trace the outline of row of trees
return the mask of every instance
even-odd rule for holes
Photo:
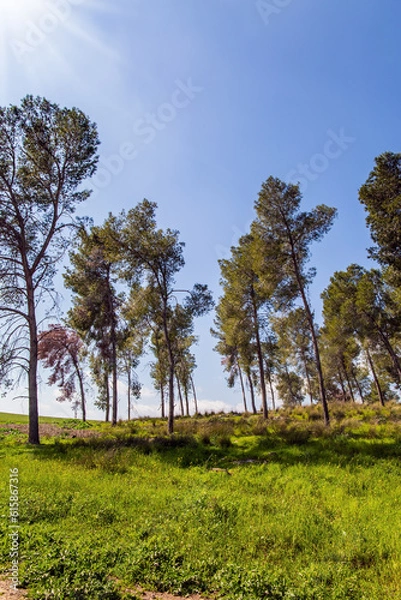
[[[97,391],[96,406],[105,412],[105,419],[115,425],[118,419],[118,382],[125,376],[128,393],[128,418],[131,419],[131,396],[138,397],[142,388],[135,371],[146,348],[150,348],[154,357],[151,367],[151,376],[161,396],[161,417],[168,416],[168,429],[171,434],[174,428],[175,399],[177,390],[182,414],[190,414],[189,399],[191,392],[196,397],[193,375],[196,364],[191,348],[197,340],[194,334],[194,318],[205,314],[213,308],[213,300],[206,285],[195,284],[192,290],[175,289],[175,275],[184,265],[183,251],[184,245],[179,239],[177,231],[158,229],[155,217],[156,205],[145,200],[133,209],[116,217],[111,214],[102,226],[80,227],[70,257],[71,264],[64,276],[65,284],[73,293],[72,306],[63,325],[53,325],[39,334],[38,357],[51,372],[48,382],[61,388],[60,400],[72,401],[75,408],[81,407],[83,421],[86,417],[85,373],[89,370]]]
[[[322,205],[309,212],[302,212],[299,186],[287,184],[271,176],[263,185],[255,206],[256,217],[247,233],[231,251],[231,258],[220,261],[223,292],[216,309],[215,327],[211,332],[219,339],[215,349],[221,354],[230,387],[238,380],[241,387],[245,410],[247,410],[246,386],[250,394],[252,411],[256,412],[255,389],[260,394],[264,416],[268,413],[267,397],[269,393],[274,409],[277,395],[284,404],[293,405],[302,403],[307,395],[311,402],[321,399],[326,425],[329,421],[328,399],[375,399],[384,404],[386,397],[393,397],[401,384],[401,367],[399,358],[401,326],[401,154],[386,153],[376,158],[376,164],[365,185],[361,187],[359,197],[367,212],[367,220],[375,246],[369,249],[369,255],[377,261],[381,268],[367,270],[353,263],[343,272],[336,272],[323,294],[323,327],[318,327],[309,299],[308,290],[315,271],[307,268],[312,242],[319,241],[330,228],[336,213],[335,209]]]
[[[167,415],[169,432],[173,432],[176,391],[184,414],[189,412],[190,389],[195,393],[192,376],[194,369],[194,318],[210,311],[214,304],[207,286],[196,283],[191,290],[175,289],[175,277],[184,264],[183,247],[177,231],[157,228],[155,204],[145,200],[126,213],[110,215],[101,227],[74,216],[76,206],[91,195],[82,185],[96,171],[98,139],[96,126],[79,109],[62,109],[42,98],[25,97],[20,107],[0,108],[0,376],[3,391],[18,383],[20,375],[27,375],[29,399],[29,442],[39,444],[38,411],[38,359],[51,369],[50,383],[59,385],[62,399],[78,399],[85,419],[85,360],[98,390],[97,402],[114,424],[118,419],[118,380],[125,374],[130,394],[137,394],[140,386],[134,371],[145,348],[151,348],[154,358],[150,372],[161,395],[162,416]],[[214,332],[230,386],[239,379],[247,411],[246,386],[250,392],[252,411],[257,411],[256,395],[260,395],[264,417],[268,416],[268,394],[274,409],[276,398],[290,404],[302,402],[306,392],[312,401],[320,398],[326,424],[329,420],[328,399],[338,396],[364,399],[375,394],[381,402],[401,383],[401,371],[399,358],[401,243],[400,213],[401,191],[401,154],[384,153],[359,193],[375,245],[369,252],[382,268],[368,271],[356,265],[334,275],[324,295],[324,325],[318,328],[308,292],[315,270],[308,268],[311,244],[322,239],[332,225],[337,210],[323,205],[303,213],[299,187],[271,177],[264,183],[255,205],[256,215],[248,234],[242,237],[229,259],[220,261],[223,294],[217,305]],[[52,282],[58,265],[73,236],[75,240],[64,282],[73,294],[72,306],[63,325],[43,326],[58,298]]]
[[[165,413],[165,396],[168,396],[168,426],[171,433],[174,425],[175,382],[188,413],[190,388],[194,390],[192,374],[196,364],[191,348],[196,340],[193,334],[194,318],[210,311],[214,304],[206,285],[196,284],[192,290],[176,290],[174,277],[184,265],[183,247],[177,231],[158,229],[155,217],[156,205],[145,200],[127,213],[109,217],[101,227],[92,226],[88,219],[78,219],[74,215],[77,205],[90,196],[90,191],[81,188],[84,181],[95,173],[98,161],[97,148],[99,143],[96,125],[78,109],[62,109],[42,98],[27,96],[20,105],[0,109],[0,381],[4,392],[18,383],[25,373],[28,380],[29,412],[29,443],[39,444],[38,407],[38,363],[40,359],[52,370],[50,380],[61,388],[61,399],[73,400],[78,390],[82,412],[85,419],[85,393],[83,360],[87,359],[99,392],[98,403],[105,411],[108,418],[111,405],[112,423],[117,421],[117,381],[120,373],[126,372],[129,392],[137,393],[139,387],[134,372],[146,344],[152,348],[155,358],[151,372],[162,395],[162,412]],[[65,285],[73,291],[73,304],[64,325],[43,326],[59,300],[53,282],[57,266],[71,242],[72,235],[76,244],[70,255],[71,265],[65,276]]]

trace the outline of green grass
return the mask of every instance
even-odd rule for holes
[[[28,416],[26,415],[0,412],[0,424],[28,424]],[[39,424],[52,424],[59,425],[65,422],[75,423],[80,422],[78,419],[69,419],[63,418],[51,417],[39,416]],[[89,423],[95,424],[99,424],[99,421],[89,421]]]
[[[11,435],[5,435],[0,451],[1,459],[0,561],[5,571],[9,565],[8,478],[10,469],[19,468],[20,518],[20,580],[30,591],[30,597],[38,600],[135,599],[135,586],[184,595],[195,592],[232,600],[295,600],[366,600],[401,599],[401,462],[401,406],[378,407],[332,406],[333,424],[329,431],[323,427],[318,407],[284,412],[265,423],[258,416],[214,415],[205,418],[177,420],[175,437],[167,438],[165,421],[144,419],[116,427],[99,426],[102,436],[88,439],[48,439],[40,448],[33,448]]]

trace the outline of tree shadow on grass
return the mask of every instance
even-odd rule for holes
[[[341,466],[365,466],[372,465],[378,461],[392,461],[401,458],[401,443],[394,439],[367,439],[356,435],[332,434],[325,437],[314,438],[306,435],[295,435],[284,432],[279,435],[269,433],[265,435],[239,438],[224,438],[210,442],[206,442],[191,435],[158,436],[151,438],[135,436],[104,437],[70,440],[59,440],[29,449],[33,456],[41,460],[56,459],[87,468],[99,468],[107,472],[127,472],[138,456],[155,456],[162,463],[182,468],[199,467],[224,469],[261,464],[277,463],[286,466],[301,464],[314,465],[331,464]]]

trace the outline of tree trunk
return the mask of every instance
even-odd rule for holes
[[[117,369],[116,343],[115,329],[113,324],[112,333],[112,425],[117,425],[118,401],[118,391],[117,384],[118,386]]]
[[[374,367],[373,360],[372,360],[370,352],[368,348],[366,348],[366,354],[369,366],[371,370],[374,381],[381,405],[384,407],[385,405],[384,399],[384,395]]]
[[[178,377],[176,374],[176,380],[179,398],[181,414],[181,416],[183,416],[185,415],[183,399],[180,382]]]
[[[269,385],[270,394],[272,403],[272,408],[274,412],[276,410],[275,403],[275,395],[273,386],[272,381],[272,371],[267,363],[266,364],[266,374]]]
[[[238,370],[240,382],[242,393],[244,405],[245,414],[246,413],[248,412],[247,405],[245,389],[242,372],[240,365],[237,363]]]
[[[291,255],[293,263],[296,280],[304,306],[311,334],[315,357],[315,360],[318,376],[320,396],[322,404],[324,416],[324,422],[327,427],[330,423],[330,420],[322,367],[321,364],[319,347],[317,337],[313,315],[305,292],[304,286],[300,272],[292,234],[290,229],[287,223],[285,223],[291,248]]]
[[[272,382],[272,380],[270,372],[268,372],[268,379],[271,397],[272,403],[272,408],[274,412],[276,410],[275,401],[275,394]]]
[[[194,402],[195,413],[197,416],[198,412],[198,406],[196,389],[194,383],[193,377],[191,375],[190,378],[191,384],[192,386]]]
[[[174,357],[169,336],[168,326],[167,319],[167,301],[168,300],[164,299],[163,316],[163,330],[168,353],[169,367],[169,372],[168,391],[169,395],[168,414],[168,433],[171,434],[174,432],[174,387],[175,365]]]
[[[347,396],[345,386],[344,387],[344,382],[342,377],[341,370],[339,369],[338,373],[339,383],[340,381],[340,386],[342,390],[343,402],[346,402],[347,400]]]
[[[353,367],[351,370],[351,374],[354,381],[358,390],[358,391],[362,404],[364,404],[364,398],[362,389],[357,377],[355,373]]]
[[[313,397],[312,390],[311,379],[308,367],[307,365],[307,361],[305,356],[303,352],[302,354],[302,358],[304,365],[306,380],[307,378],[308,391],[310,399],[310,404],[313,405]]]
[[[314,350],[316,367],[317,369],[320,395],[324,416],[324,422],[327,427],[330,423],[330,419],[327,400],[322,368],[321,364],[319,346],[313,316],[305,291],[300,273],[295,251],[292,235],[289,232],[292,253],[292,257],[297,284],[301,295],[305,310],[312,338],[313,346]]]
[[[257,414],[257,410],[255,402],[255,399],[254,388],[252,380],[251,372],[250,370],[246,372],[247,377],[250,390],[252,410],[254,414]]]
[[[161,417],[164,418],[165,418],[165,405],[164,390],[164,386],[162,382],[160,383],[161,401]]]
[[[113,294],[111,288],[110,279],[108,279],[108,295],[110,326],[111,357],[112,367],[112,424],[113,426],[117,424],[118,408],[118,388],[117,359],[117,351],[116,347],[117,343],[116,336],[116,318]],[[110,273],[110,265],[109,267],[109,271]],[[108,277],[110,277],[109,273]]]
[[[260,338],[258,317],[254,290],[252,285],[251,288],[251,294],[253,313],[254,326],[255,330],[257,352],[259,369],[260,382],[262,401],[263,416],[265,420],[268,418],[268,412],[265,381],[264,370],[263,357]]]
[[[29,349],[29,367],[28,376],[29,398],[29,434],[28,443],[36,445],[40,444],[39,429],[38,402],[37,372],[38,364],[38,342],[36,316],[34,294],[34,288],[32,279],[30,276],[27,281],[28,316],[30,348]]]
[[[353,402],[355,403],[355,398],[352,387],[347,370],[344,364],[343,363],[343,367],[345,376],[352,401]]]
[[[316,367],[317,368],[319,387],[320,395],[323,409],[324,417],[324,422],[327,427],[330,423],[330,419],[327,400],[322,368],[321,364],[319,347],[313,318],[313,315],[309,306],[303,286],[301,286],[301,293],[310,328],[314,350]]]
[[[291,383],[291,380],[289,372],[287,362],[285,365],[285,371],[287,378],[288,387],[292,401],[292,405],[295,406],[298,404],[296,397],[293,391],[293,387]]]
[[[80,391],[81,399],[82,421],[86,423],[86,403],[84,387],[83,378],[81,373],[77,367],[77,374],[79,382]]]
[[[131,419],[131,370],[129,364],[128,366],[127,373],[128,385],[128,389],[127,393],[128,399],[128,421],[132,420]]]
[[[185,405],[186,411],[186,416],[190,416],[189,400],[188,395],[188,389],[187,385],[185,385],[184,390]]]
[[[110,420],[110,398],[109,381],[108,372],[106,366],[104,373],[104,383],[106,398],[105,420],[107,422],[111,421]]]
[[[79,382],[80,394],[81,401],[82,421],[85,422],[86,420],[86,403],[84,385],[83,376],[81,372],[78,360],[74,354],[70,349],[68,345],[63,345],[69,353],[71,359]]]

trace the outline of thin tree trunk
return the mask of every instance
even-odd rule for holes
[[[191,376],[190,375],[190,379],[192,387],[194,402],[195,413],[197,416],[198,412],[198,406],[196,389],[194,383],[193,377]]]
[[[118,386],[117,371],[117,365],[116,346],[115,331],[113,326],[112,337],[112,425],[117,425],[118,401],[118,391],[117,384]]]
[[[366,349],[366,354],[369,366],[371,370],[377,391],[381,405],[385,407],[384,397],[382,389],[376,373],[369,349],[367,347]]]
[[[78,378],[80,391],[81,401],[82,421],[85,422],[86,420],[86,403],[83,377],[80,369],[78,360],[70,350],[69,346],[64,344],[64,348],[68,351],[71,359],[74,366],[75,371]]]
[[[160,383],[161,401],[161,417],[164,418],[165,418],[165,402],[164,391],[164,387],[163,382]]]
[[[293,406],[295,406],[298,404],[297,400],[293,391],[293,387],[291,383],[291,380],[289,375],[288,366],[286,362],[285,367],[285,371],[287,378],[288,387],[292,400]]]
[[[348,374],[347,370],[345,367],[345,365],[343,365],[344,372],[348,387],[352,401],[353,402],[355,403],[355,398],[350,380]]]
[[[181,414],[181,416],[184,416],[185,413],[184,408],[183,398],[181,388],[180,382],[178,377],[176,374],[176,380],[179,398]]]
[[[304,353],[302,353],[302,359],[304,364],[305,374],[307,380],[309,397],[310,397],[310,402],[312,406],[313,404],[313,396],[312,391],[311,380],[307,363]]]
[[[106,396],[105,422],[109,422],[110,420],[110,397],[109,382],[109,378],[107,368],[106,366],[104,373],[104,384]]]
[[[268,412],[265,381],[263,357],[260,338],[258,317],[254,290],[252,285],[251,287],[251,293],[254,325],[255,331],[257,352],[259,369],[260,382],[262,401],[263,416],[266,420],[268,417]]]
[[[128,367],[127,371],[128,387],[127,393],[128,401],[128,421],[132,420],[131,419],[131,370],[129,366]]]
[[[237,363],[238,370],[240,382],[242,393],[244,405],[245,414],[246,413],[248,412],[247,405],[245,389],[242,372],[241,368],[238,362]]]
[[[272,381],[270,370],[268,370],[267,373],[269,385],[270,393],[271,394],[272,406],[273,411],[277,410],[276,409],[275,402],[275,395],[273,386]]]
[[[247,377],[250,390],[252,410],[254,414],[257,414],[257,410],[255,402],[255,399],[254,388],[252,380],[251,372],[250,370],[246,373]]]
[[[28,311],[29,335],[30,340],[29,357],[28,386],[29,388],[29,436],[28,440],[30,444],[36,445],[40,444],[39,429],[38,400],[37,372],[38,364],[38,342],[36,316],[33,283],[30,276],[27,285]]]
[[[84,387],[83,378],[81,373],[77,367],[76,365],[76,370],[79,382],[80,391],[81,399],[82,421],[85,422],[86,420],[86,403]]]
[[[116,346],[117,342],[116,337],[116,318],[113,294],[111,290],[110,280],[108,280],[108,296],[110,316],[111,353],[112,369],[112,424],[113,426],[117,424],[118,402],[118,385],[117,362],[117,351]]]
[[[168,416],[168,433],[171,434],[174,432],[174,387],[175,365],[174,357],[169,336],[168,326],[167,321],[167,302],[165,299],[164,303],[163,316],[163,330],[168,353],[169,367],[169,372],[168,391],[169,395]]]
[[[292,233],[286,221],[285,223],[291,247],[291,253],[294,269],[294,271],[298,286],[304,306],[311,333],[313,346],[314,350],[316,367],[317,369],[320,395],[324,416],[324,422],[327,427],[330,423],[330,419],[327,400],[322,368],[321,363],[319,347],[313,315],[305,292],[304,286],[300,272],[293,239]]]
[[[304,306],[311,333],[315,357],[315,361],[317,370],[320,394],[324,416],[324,422],[327,427],[330,423],[330,419],[322,369],[320,357],[320,354],[315,326],[312,312],[309,305],[306,295],[302,280],[301,278],[293,244],[292,235],[291,237],[292,257],[297,281]]]
[[[190,416],[189,400],[188,395],[188,388],[186,384],[184,387],[185,409],[186,407],[186,416]]]
[[[340,384],[342,390],[343,402],[346,402],[347,398],[346,391],[344,384],[343,378],[342,377],[341,370],[338,371],[338,376]]]
[[[358,390],[358,391],[362,404],[364,404],[364,398],[362,389],[357,377],[355,373],[353,367],[351,370],[351,374],[354,381]]]

